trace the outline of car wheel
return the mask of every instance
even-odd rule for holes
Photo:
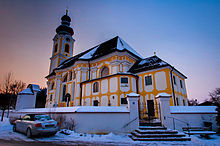
[[[13,127],[13,132],[17,132],[16,128],[16,124],[14,124]]]
[[[30,138],[32,137],[31,129],[29,127],[26,132],[27,137]]]

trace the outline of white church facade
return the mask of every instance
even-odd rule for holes
[[[74,56],[73,57],[75,40],[73,38],[74,32],[70,25],[71,20],[67,13],[61,19],[62,21],[60,26],[56,30],[56,34],[53,41],[52,57],[50,59],[50,64],[49,75],[46,77],[48,86],[47,95],[46,107],[62,107],[85,106],[127,106],[126,95],[130,93],[136,93],[140,95],[139,106],[140,112],[145,113],[147,112],[154,116],[158,117],[158,112],[159,108],[155,97],[160,93],[166,93],[172,95],[170,99],[170,106],[187,106],[188,104],[186,85],[185,84],[186,76],[172,66],[155,55],[147,58],[144,58],[127,44],[124,40],[117,36],[111,39]]]

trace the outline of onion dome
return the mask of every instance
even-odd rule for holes
[[[68,11],[67,9],[66,12],[66,13],[63,17],[62,15],[61,21],[61,25],[57,27],[56,31],[58,35],[59,34],[68,34],[72,36],[74,33],[73,29],[70,27],[71,18],[67,15]]]

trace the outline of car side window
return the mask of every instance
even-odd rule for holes
[[[23,117],[22,120],[30,120],[31,119],[29,115],[27,115]]]

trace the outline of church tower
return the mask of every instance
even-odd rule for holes
[[[54,38],[53,39],[53,43],[52,56],[50,59],[50,68],[49,73],[52,73],[54,69],[58,67],[63,61],[73,56],[73,52],[74,44],[75,40],[72,37],[74,33],[73,29],[70,26],[71,19],[68,15],[68,10],[66,10],[66,14],[61,18],[61,25],[57,27],[56,32],[56,34]]]

